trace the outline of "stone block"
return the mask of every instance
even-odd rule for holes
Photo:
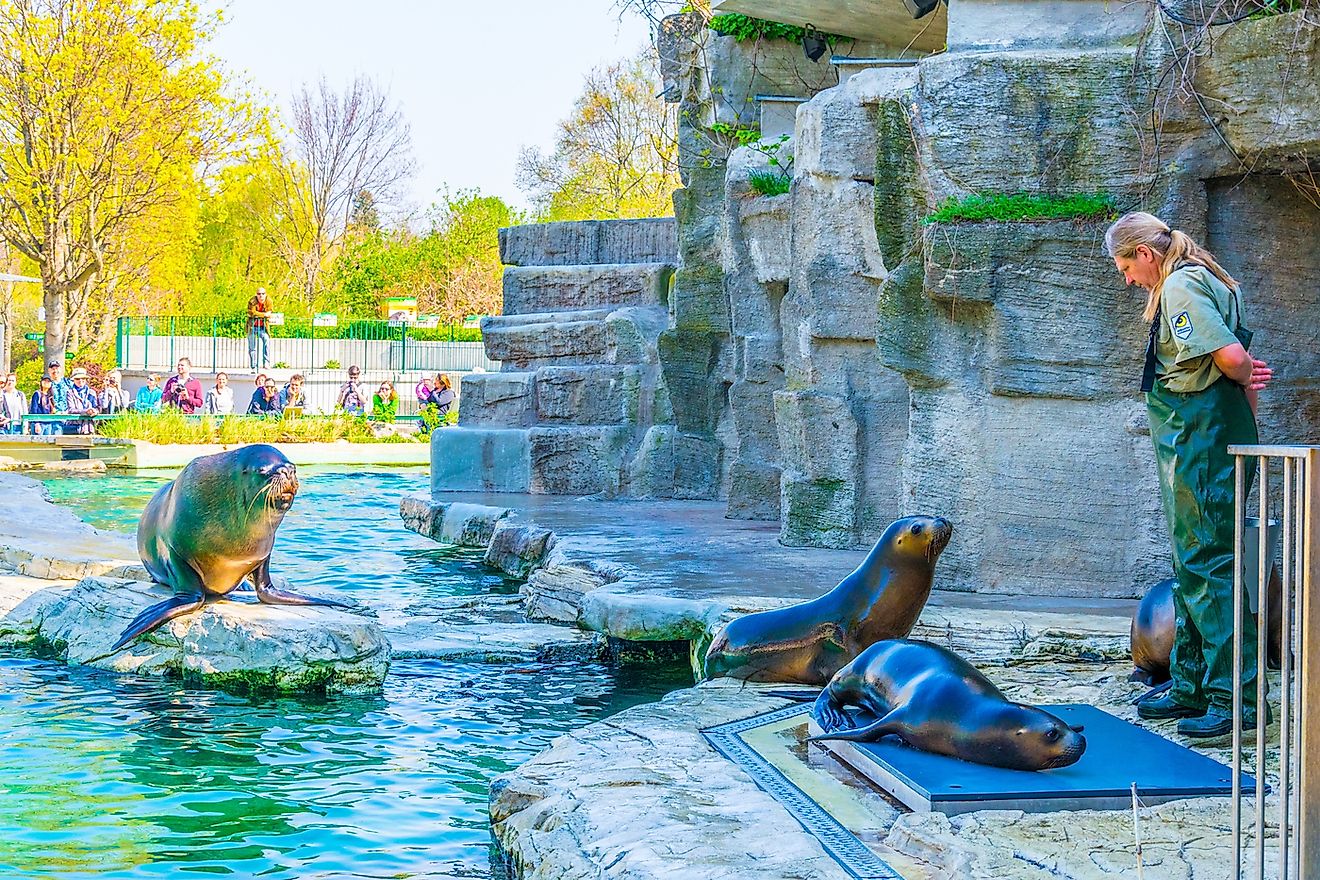
[[[466,373],[461,380],[461,403],[459,411],[459,424],[465,426],[494,427],[521,427],[531,424],[535,416],[535,374],[530,372],[501,372],[497,373]]]
[[[756,334],[743,337],[740,342],[742,356],[739,371],[742,379],[746,382],[779,384],[783,382],[784,372],[782,357],[782,343],[777,335]]]
[[[678,431],[673,425],[652,425],[647,431],[628,465],[628,495],[639,498],[670,498],[674,496],[675,482],[675,441]]]
[[[728,502],[727,516],[732,519],[774,521],[779,519],[781,498],[781,469],[777,465],[755,461],[749,462],[740,459],[732,465]]]
[[[791,236],[789,223],[791,198],[788,193],[775,196],[761,196],[752,194],[749,188],[748,195],[734,203],[737,209],[737,216],[745,243],[753,277],[760,283],[789,281],[791,267]],[[763,160],[747,170],[762,170]],[[735,173],[731,166],[730,175]]]
[[[503,281],[503,302],[505,316],[561,310],[591,309],[612,306],[663,306],[667,303],[669,284],[674,269],[670,263],[652,262],[648,263],[571,266],[535,266],[506,268]]]
[[[502,228],[499,232],[500,260],[508,266],[568,266],[659,262],[673,264],[677,255],[677,229],[673,217],[635,219],[575,221],[535,224]]]
[[[505,520],[498,523],[493,532],[485,557],[485,563],[513,577],[526,578],[532,571],[543,563],[553,548],[556,540],[554,533],[533,524],[519,524]]]
[[[528,433],[530,461],[530,492],[538,494],[590,495],[594,494],[617,495],[622,483],[624,460],[631,432],[628,428],[599,427],[533,427]]]
[[[390,661],[390,647],[375,620],[328,607],[266,605],[248,601],[222,600],[209,602],[198,611],[173,619],[114,653],[110,649],[128,623],[141,611],[169,597],[171,590],[159,584],[94,576],[80,581],[76,587],[39,591],[6,615],[5,629],[10,643],[44,648],[66,663],[140,675],[171,676],[201,685],[241,691],[265,690],[319,693],[379,693]]]
[[[948,26],[948,48],[951,52],[1055,50],[1100,47],[1117,44],[1135,44],[1148,27],[1148,9],[1139,5],[1115,4],[1104,0],[955,0],[956,10],[951,10]]]
[[[536,420],[542,424],[563,423],[583,425],[614,425],[637,424],[642,390],[642,369],[638,367],[611,366],[547,367],[536,372]]]
[[[605,362],[610,348],[610,340],[605,320],[600,319],[553,322],[521,322],[507,319],[499,322],[489,321],[483,323],[483,337],[488,356],[502,362],[504,369],[526,371],[545,364],[576,364]]]
[[[528,492],[531,483],[530,468],[530,443],[527,429],[494,429],[453,427],[434,430],[431,440],[431,485],[433,493],[452,491]]]
[[[706,435],[678,433],[674,439],[674,497],[681,499],[713,499],[719,497],[721,488],[721,444],[712,436]]]
[[[512,513],[512,509],[462,502],[451,502],[439,500],[429,494],[418,493],[404,496],[400,503],[400,515],[406,528],[442,543],[487,549],[499,524]]]

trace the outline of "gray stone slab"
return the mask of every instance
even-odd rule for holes
[[[526,492],[530,485],[530,446],[527,429],[494,429],[453,427],[435,430],[432,434],[432,470],[431,479],[433,492],[455,491]]]
[[[663,306],[667,301],[669,280],[673,273],[673,265],[665,262],[576,266],[506,267],[503,280],[503,302],[505,316],[560,310],[588,309],[609,306]]]
[[[622,220],[604,220],[546,223],[503,228],[499,232],[500,258],[505,265],[526,266],[578,265],[644,262],[673,262],[677,255],[677,233],[674,218],[668,217]]]

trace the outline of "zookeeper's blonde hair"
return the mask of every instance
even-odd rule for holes
[[[1154,320],[1163,283],[1176,268],[1187,263],[1203,266],[1233,291],[1238,291],[1239,283],[1221,267],[1209,251],[1201,247],[1183,232],[1173,229],[1156,217],[1146,212],[1131,212],[1121,217],[1108,228],[1105,237],[1106,250],[1112,258],[1133,258],[1139,245],[1148,247],[1160,262],[1159,282],[1149,291],[1144,313],[1146,321]]]

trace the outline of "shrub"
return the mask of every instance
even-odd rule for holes
[[[764,196],[772,196],[784,194],[790,191],[791,185],[791,180],[789,176],[772,171],[760,170],[751,172],[749,176],[749,182],[753,190]]]
[[[335,359],[330,359],[325,362],[324,369],[329,370],[337,370],[341,368],[341,363]]]
[[[365,417],[340,413],[328,416],[306,416],[291,418],[245,416],[203,417],[188,416],[176,410],[168,410],[158,414],[127,412],[98,424],[98,432],[104,436],[120,439],[143,440],[160,444],[219,444],[325,442],[344,440],[357,443],[384,442],[400,442],[398,438],[377,438]]]
[[[806,33],[804,28],[735,13],[712,16],[707,24],[708,28],[719,33],[733,37],[738,42],[757,39],[782,40],[800,45]],[[821,32],[820,36],[832,47],[839,42],[854,39],[846,36]]]
[[[1027,222],[1060,219],[1109,219],[1116,216],[1117,210],[1111,196],[1104,194],[1078,194],[1063,196],[1018,193],[1014,194],[974,194],[959,199],[949,198],[936,211],[925,218],[922,223],[947,223],[992,221],[1009,222]]]

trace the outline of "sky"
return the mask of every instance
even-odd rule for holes
[[[297,87],[325,75],[332,85],[343,86],[361,72],[387,87],[410,123],[418,172],[408,189],[413,208],[424,209],[436,200],[438,191],[476,188],[524,208],[528,201],[515,185],[517,157],[523,145],[551,149],[559,121],[568,115],[589,69],[635,53],[650,43],[645,20],[630,12],[621,17],[612,0],[574,0],[569,4],[539,0],[370,0],[227,0],[219,5],[226,19],[210,49],[231,72],[242,73],[281,110]]]

